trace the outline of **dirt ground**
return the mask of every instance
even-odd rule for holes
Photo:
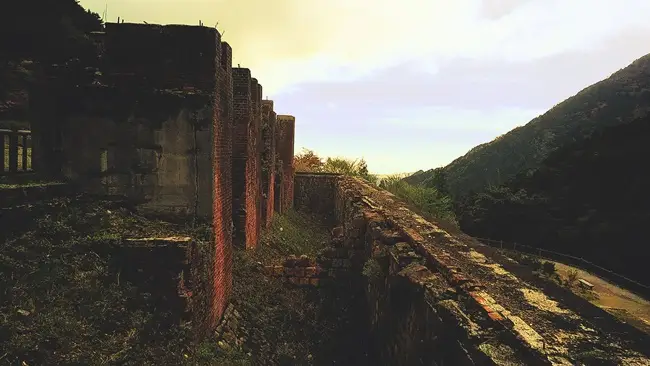
[[[619,287],[601,278],[580,269],[568,266],[559,262],[555,262],[558,274],[565,280],[568,276],[568,272],[572,269],[577,271],[579,279],[583,279],[595,286],[592,291],[598,296],[594,298],[589,296],[589,301],[610,313],[620,319],[649,334],[650,334],[650,302],[640,296]]]

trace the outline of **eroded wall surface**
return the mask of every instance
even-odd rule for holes
[[[251,78],[251,114],[252,118],[248,127],[248,138],[246,168],[246,217],[245,232],[246,248],[251,249],[256,248],[259,241],[261,226],[261,166],[260,162],[261,130],[261,88],[257,79]]]
[[[336,188],[339,181],[342,177],[342,174],[322,173],[303,173],[297,172],[294,177],[294,208],[299,211],[310,212],[321,214],[333,227],[338,222],[336,202],[337,201]]]
[[[262,100],[262,149],[260,159],[261,164],[262,206],[262,214],[261,221],[264,228],[269,228],[272,221],[275,190],[274,191],[275,177],[275,154],[276,142],[275,135],[276,115],[274,111],[273,100]]]
[[[192,26],[165,26],[141,24],[118,24],[108,23],[102,42],[100,68],[86,74],[63,69],[32,90],[31,123],[35,141],[35,163],[46,174],[65,176],[85,192],[125,196],[138,203],[138,209],[144,212],[188,221],[196,218],[213,221],[214,244],[202,252],[207,262],[202,288],[195,288],[193,303],[202,304],[193,308],[194,324],[206,331],[216,325],[228,302],[231,284],[231,163],[232,119],[231,50],[227,45],[222,46],[219,33],[213,28]]]
[[[250,130],[255,122],[253,103],[255,99],[253,88],[254,84],[249,69],[233,68],[233,77],[234,114],[232,171],[233,197],[234,244],[248,248],[254,246],[251,240],[254,236],[252,221],[256,214],[254,198],[254,193],[251,189],[254,176],[253,159],[249,159],[254,135]]]
[[[279,176],[279,181],[276,187],[279,187],[279,200],[275,210],[281,213],[292,208],[293,204],[293,177],[294,173],[293,168],[294,146],[295,126],[295,117],[288,115],[277,115],[276,120],[276,138],[277,144],[276,146],[277,158],[279,162],[279,171],[276,177]]]
[[[232,289],[233,242],[232,187],[232,155],[233,121],[234,109],[233,105],[232,50],[228,43],[222,42],[220,64],[218,75],[218,103],[214,103],[219,106],[212,111],[219,114],[219,118],[213,118],[217,122],[213,128],[215,132],[214,137],[215,141],[212,147],[213,180],[212,205],[213,214],[212,227],[214,238],[214,256],[211,262],[207,267],[212,269],[214,288],[214,309],[209,320],[209,324],[214,327],[223,315],[229,300]],[[210,197],[210,194],[202,197]]]
[[[359,254],[359,248],[364,248],[367,258],[362,270],[367,280],[366,294],[374,348],[387,365],[539,365],[609,364],[644,365],[650,362],[649,337],[574,294],[548,280],[531,275],[530,271],[485,245],[453,236],[411,211],[392,194],[373,187],[358,178],[298,174],[296,181],[296,207],[326,213],[332,207],[309,194],[328,197],[335,196],[335,209],[339,224],[340,243],[333,249],[339,262],[354,263]],[[355,265],[343,266],[344,271],[354,270]],[[350,258],[339,258],[347,253]]]

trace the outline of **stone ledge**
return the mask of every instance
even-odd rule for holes
[[[450,302],[454,304],[456,317],[466,319],[470,327],[460,326],[467,334],[484,334],[480,339],[468,342],[472,349],[490,357],[495,364],[503,364],[498,359],[504,355],[487,355],[490,349],[509,349],[514,357],[525,364],[573,365],[581,350],[588,351],[596,345],[620,362],[628,363],[634,360],[650,364],[650,359],[641,354],[649,351],[634,347],[630,339],[609,333],[607,329],[592,329],[589,321],[578,314],[580,309],[566,309],[558,301],[550,299],[539,289],[505,270],[495,259],[486,257],[435,225],[414,214],[391,194],[377,189],[358,179],[346,177],[339,181],[339,189],[349,201],[364,205],[358,208],[366,218],[377,219],[382,216],[386,222],[382,225],[368,226],[374,237],[390,247],[391,273],[398,273],[427,295],[431,306],[437,310],[444,305],[448,310]],[[430,302],[446,293],[455,295],[455,300],[446,299]],[[496,345],[486,334],[500,338],[504,341]]]

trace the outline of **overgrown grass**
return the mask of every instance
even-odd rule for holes
[[[100,202],[81,200],[59,199],[30,207],[34,211],[34,221],[26,224],[23,232],[0,245],[0,317],[0,359],[8,364],[40,365],[105,364],[136,365],[161,364],[180,364],[183,360],[185,336],[181,329],[163,329],[160,321],[171,315],[158,312],[134,286],[123,281],[119,283],[110,269],[111,255],[106,249],[110,242],[122,236],[168,235],[178,233],[179,228],[138,217],[105,200]]]
[[[2,183],[0,180],[0,189],[14,189],[21,188],[42,187],[56,185],[60,185],[65,184],[64,182],[52,181],[48,182],[44,181],[35,182],[21,183]]]
[[[62,181],[48,179],[44,179],[31,172],[27,172],[29,173],[24,173],[12,175],[0,175],[0,189],[14,189],[18,188],[41,187],[52,185],[57,185],[66,184]]]
[[[395,175],[381,179],[380,187],[387,190],[406,202],[419,210],[426,216],[457,226],[457,221],[453,211],[452,200],[447,196],[441,194],[434,188],[411,185],[403,181],[401,176]]]
[[[290,211],[280,215],[275,215],[270,229],[263,236],[260,249],[256,252],[235,250],[233,277],[234,275],[233,300],[236,308],[242,314],[247,332],[248,344],[253,356],[249,361],[255,365],[309,365],[344,364],[350,353],[358,353],[362,348],[358,346],[350,347],[352,343],[358,344],[358,330],[365,327],[356,327],[354,331],[347,325],[354,324],[355,318],[366,319],[354,315],[354,297],[349,290],[334,286],[319,288],[299,288],[288,286],[278,279],[265,276],[261,270],[260,262],[264,265],[272,263],[292,254],[298,255],[302,254],[313,255],[329,241],[329,229],[318,217]],[[222,365],[236,364],[246,358],[236,354],[229,360]]]
[[[327,244],[330,238],[328,229],[319,216],[308,214],[291,210],[281,215],[274,215],[271,228],[262,235],[258,257],[267,260],[284,257],[288,255],[307,255],[312,256]]]
[[[346,352],[358,353],[361,348],[348,346],[362,338],[355,329],[366,329],[350,325],[362,318],[353,310],[356,299],[346,290],[335,288],[294,288],[263,274],[259,262],[266,264],[290,254],[313,254],[327,242],[330,229],[316,218],[292,212],[275,216],[272,228],[264,235],[261,249],[256,252],[235,249],[233,267],[233,303],[242,316],[238,335],[246,338],[244,349],[223,349],[212,337],[197,345],[192,345],[187,329],[162,325],[172,315],[162,312],[134,285],[119,280],[111,268],[111,252],[107,247],[124,237],[188,235],[198,239],[207,239],[210,231],[203,227],[194,229],[139,217],[115,202],[65,199],[59,199],[32,206],[34,220],[26,222],[20,233],[0,245],[0,364],[120,365],[310,365],[344,363]]]

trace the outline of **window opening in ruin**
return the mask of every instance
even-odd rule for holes
[[[16,167],[18,171],[23,171],[26,169],[23,165],[23,149],[25,142],[24,134],[20,136],[17,136],[17,144],[16,149],[18,151],[13,152],[17,155]]]
[[[108,150],[106,149],[101,149],[100,152],[100,172],[106,172],[108,169]]]
[[[24,146],[25,144],[23,161],[25,168],[25,170],[32,170],[33,168],[32,160],[33,152],[32,142],[32,138],[31,134],[27,135],[24,135]]]
[[[9,171],[9,155],[10,151],[9,146],[9,136],[5,134],[0,134],[1,140],[1,148],[3,153],[2,156],[3,159],[2,164],[3,171],[5,172]]]

